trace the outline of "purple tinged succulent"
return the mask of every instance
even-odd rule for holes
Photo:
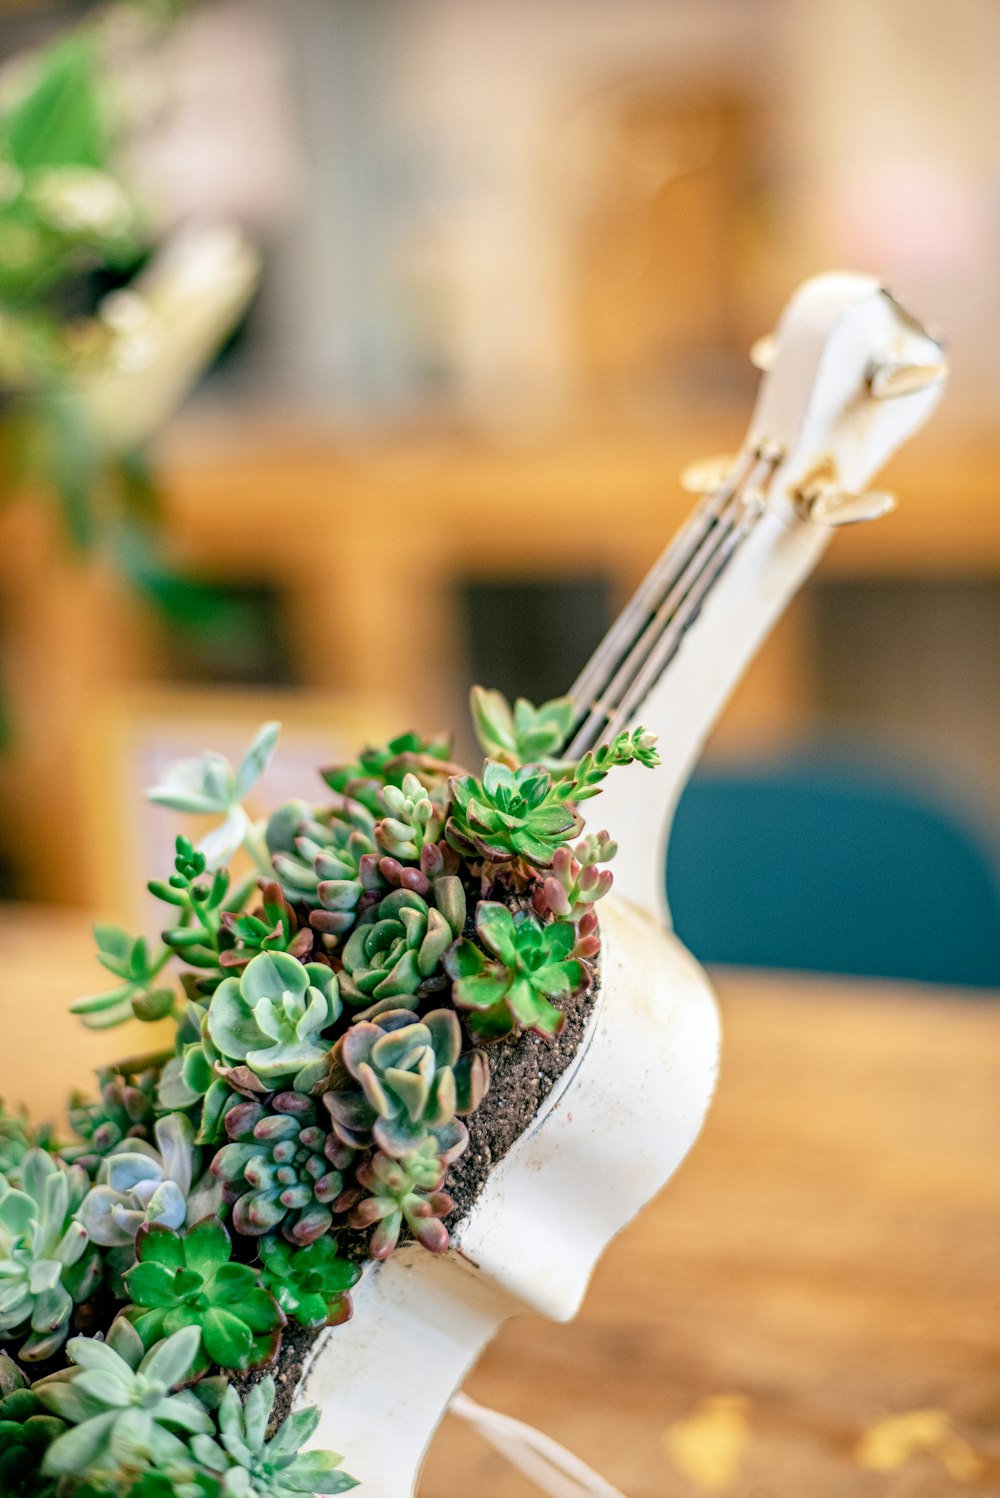
[[[288,1091],[275,1094],[266,1102],[250,1101],[238,1104],[226,1113],[226,1128],[231,1142],[217,1153],[211,1167],[222,1183],[225,1198],[233,1203],[233,1227],[247,1236],[261,1236],[279,1228],[289,1242],[302,1245],[315,1241],[332,1227],[335,1203],[344,1190],[344,1173],[355,1152],[320,1124],[315,1101],[306,1095]]]
[[[421,1245],[430,1252],[444,1253],[450,1245],[449,1234],[442,1220],[455,1208],[452,1198],[441,1189],[446,1167],[435,1154],[433,1141],[429,1138],[416,1150],[397,1161],[379,1152],[357,1169],[357,1182],[369,1193],[354,1206],[348,1221],[354,1229],[374,1228],[369,1244],[370,1257],[377,1260],[388,1258],[396,1247],[404,1222]]]
[[[468,1145],[468,1132],[456,1115],[474,1113],[489,1087],[489,1066],[485,1054],[478,1049],[461,1056],[462,1033],[456,1013],[450,1009],[439,1009],[422,1017],[402,1009],[385,1011],[371,1021],[360,1020],[340,1039],[334,1057],[335,1074],[339,1064],[356,1085],[331,1089],[323,1096],[338,1137],[349,1147],[361,1150],[374,1142],[384,1154],[399,1159],[432,1138],[436,1153],[445,1165],[460,1157]]]
[[[310,927],[300,927],[296,913],[286,899],[278,883],[271,880],[261,880],[261,904],[256,910],[243,913],[223,912],[220,923],[234,945],[220,951],[220,965],[225,969],[243,968],[260,952],[286,952],[304,963],[310,958],[315,938]]]

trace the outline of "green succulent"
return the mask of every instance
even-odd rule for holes
[[[227,1369],[259,1368],[272,1361],[279,1351],[285,1318],[272,1294],[260,1286],[256,1272],[246,1264],[231,1262],[232,1242],[222,1222],[212,1215],[199,1221],[183,1235],[156,1223],[141,1228],[136,1240],[137,1263],[125,1276],[125,1284],[132,1303],[126,1312],[147,1348],[189,1324],[201,1327],[203,1346],[194,1370],[200,1373],[210,1362]]]
[[[245,897],[243,891],[231,893],[228,869],[220,868],[212,872],[205,852],[195,847],[184,835],[176,837],[174,871],[167,880],[150,880],[147,887],[155,897],[174,908],[177,913],[174,924],[163,931],[161,940],[190,967],[216,973],[220,970],[223,921],[229,905],[239,908]]]
[[[465,924],[465,893],[459,877],[446,874],[433,883],[433,905],[415,892],[404,888],[393,891],[363,913],[343,950],[341,988],[344,998],[353,1005],[422,993],[437,972],[443,955]]]
[[[582,829],[582,819],[574,805],[599,793],[601,784],[611,769],[637,762],[651,768],[659,762],[654,738],[641,728],[620,734],[610,743],[588,752],[577,764],[568,764],[551,771],[531,763],[515,770],[495,759],[487,759],[481,780],[468,774],[451,778],[452,810],[445,829],[448,842],[463,856],[497,863],[519,858],[533,868],[544,869],[551,866],[555,853]]]
[[[387,785],[401,786],[406,773],[413,773],[426,785],[430,786],[447,778],[453,768],[449,763],[450,743],[447,739],[425,740],[413,731],[392,739],[387,745],[364,749],[356,762],[324,771],[323,777],[332,789],[362,803],[377,817],[384,815],[386,809],[382,794]]]
[[[299,1498],[303,1494],[332,1494],[344,1492],[357,1485],[356,1480],[339,1470],[342,1458],[330,1451],[301,1449],[314,1433],[320,1421],[320,1411],[314,1407],[289,1415],[278,1427],[268,1442],[266,1436],[275,1400],[275,1382],[267,1376],[250,1391],[243,1406],[234,1388],[227,1389],[218,1412],[218,1437],[195,1434],[190,1449],[206,1469],[223,1473],[226,1498]]]
[[[154,1128],[155,1146],[140,1139],[128,1139],[115,1146],[100,1164],[96,1183],[83,1198],[78,1218],[94,1243],[107,1247],[132,1249],[139,1228],[148,1222],[158,1222],[176,1230],[216,1210],[220,1197],[213,1177],[208,1173],[195,1184],[199,1155],[191,1122],[182,1114],[172,1113],[158,1120]]]
[[[170,949],[162,946],[152,951],[145,937],[132,937],[120,927],[98,923],[94,928],[99,963],[121,981],[115,988],[82,998],[71,1006],[70,1012],[82,1017],[84,1025],[92,1029],[111,1028],[133,1018],[148,1021],[160,1020],[171,1013],[175,1000],[174,990],[159,982],[160,975],[172,955]]]
[[[64,1422],[49,1414],[39,1397],[29,1387],[22,1373],[6,1354],[0,1353],[0,1492],[7,1498],[55,1498],[55,1483],[42,1477],[41,1468],[44,1457],[53,1440],[66,1429]]]
[[[453,998],[456,1005],[469,1011],[466,1022],[482,1039],[495,1039],[515,1031],[532,1030],[549,1038],[559,1034],[565,1023],[565,1016],[548,1000],[577,992],[588,979],[587,968],[574,954],[577,933],[571,921],[557,921],[544,926],[534,915],[525,914],[516,919],[505,905],[483,901],[478,906],[476,920],[477,935],[495,961],[474,942],[463,937],[446,955],[445,966],[454,981]]]
[[[211,1434],[214,1424],[206,1409],[190,1391],[172,1392],[192,1377],[201,1342],[201,1328],[188,1325],[147,1351],[136,1329],[121,1315],[111,1328],[106,1341],[80,1337],[69,1342],[66,1350],[76,1366],[69,1377],[48,1379],[35,1386],[43,1404],[71,1427],[48,1448],[42,1468],[45,1475],[73,1477],[85,1473],[92,1484],[128,1477],[139,1478],[147,1470],[189,1460],[188,1437]]]
[[[221,951],[220,962],[224,969],[244,968],[252,958],[261,952],[285,952],[304,962],[310,957],[314,942],[314,934],[309,926],[300,927],[295,911],[285,898],[278,882],[261,880],[261,904],[255,911],[239,914],[224,911],[221,924],[234,945]]]
[[[407,773],[398,787],[390,784],[384,787],[382,798],[388,814],[376,824],[376,837],[380,848],[387,854],[397,859],[418,860],[425,845],[435,844],[443,831],[444,811],[415,774]]]
[[[375,1228],[368,1243],[371,1258],[379,1260],[389,1257],[396,1247],[404,1221],[422,1247],[434,1253],[444,1253],[449,1246],[449,1234],[442,1221],[455,1207],[452,1198],[441,1189],[447,1168],[435,1153],[434,1141],[428,1137],[416,1150],[397,1161],[379,1152],[359,1165],[356,1173],[358,1183],[367,1193],[352,1209],[348,1224],[355,1229]]]
[[[18,1354],[25,1361],[42,1361],[52,1356],[65,1342],[74,1305],[90,1298],[100,1281],[102,1269],[99,1253],[89,1244],[88,1233],[76,1216],[90,1183],[84,1170],[76,1165],[67,1167],[39,1148],[32,1148],[22,1159],[17,1188],[0,1175],[0,1335],[29,1333]]]
[[[268,822],[267,839],[276,875],[287,898],[316,906],[320,901],[320,885],[329,883],[351,887],[341,892],[342,905],[330,905],[329,914],[339,919],[316,919],[314,928],[330,935],[342,935],[353,923],[355,910],[363,892],[361,873],[363,860],[373,858],[379,853],[375,838],[375,818],[370,809],[343,796],[335,809],[325,813],[314,812],[304,801],[290,802],[277,810]]]
[[[481,781],[470,774],[452,779],[452,811],[445,828],[448,841],[461,855],[500,863],[519,858],[535,868],[550,866],[556,849],[582,830],[582,818],[570,803],[569,782],[555,782],[548,771],[531,765],[515,770],[495,760],[487,760]]]
[[[350,1147],[363,1150],[373,1141],[386,1154],[397,1159],[411,1152],[427,1137],[433,1138],[437,1155],[450,1164],[468,1147],[468,1132],[456,1115],[476,1111],[489,1085],[489,1066],[484,1052],[477,1050],[461,1056],[461,1027],[453,1009],[438,1009],[423,1017],[402,1008],[381,1013],[373,1021],[356,1021],[338,1043],[335,1059],[356,1085],[332,1089],[323,1096],[337,1134]]]
[[[611,871],[597,867],[614,857],[617,847],[605,831],[583,838],[572,851],[567,845],[557,850],[550,871],[536,889],[533,898],[534,908],[539,915],[549,914],[578,922],[591,908],[596,901],[604,897],[611,889],[613,878]]]
[[[338,1020],[342,1009],[336,975],[327,967],[316,963],[304,964],[284,952],[265,952],[252,959],[240,977],[226,978],[213,995],[208,1014],[207,1031],[215,1047],[230,1064],[245,1063],[262,1081],[274,1087],[290,1084],[305,1090],[316,1080],[330,1046],[326,1034]]]
[[[159,1072],[156,1067],[137,1062],[127,1070],[120,1066],[105,1067],[97,1072],[100,1098],[92,1102],[79,1093],[73,1094],[68,1112],[70,1127],[84,1143],[64,1151],[64,1156],[82,1165],[92,1174],[98,1169],[101,1159],[126,1139],[150,1139],[153,1129]]]
[[[512,710],[506,698],[499,692],[474,685],[470,695],[470,705],[476,735],[486,755],[515,769],[527,764],[553,769],[563,764],[560,754],[576,717],[576,707],[569,697],[553,699],[536,708],[524,698],[518,698]]]
[[[352,1261],[338,1256],[336,1238],[325,1236],[304,1247],[294,1247],[279,1237],[265,1237],[260,1241],[261,1282],[271,1291],[285,1315],[306,1327],[314,1328],[345,1323],[352,1315],[351,1290],[360,1278],[361,1268]]]
[[[333,1205],[344,1189],[343,1173],[354,1153],[320,1124],[315,1101],[306,1095],[288,1091],[276,1094],[266,1102],[249,1101],[238,1104],[226,1113],[226,1126],[230,1141],[217,1154],[211,1167],[223,1185],[226,1199],[233,1202],[233,1226],[239,1233],[259,1237],[279,1227],[289,1242],[305,1246],[327,1232],[333,1223]]]

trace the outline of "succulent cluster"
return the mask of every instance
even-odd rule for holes
[[[324,774],[334,800],[325,808],[291,801],[258,826],[243,805],[273,752],[277,727],[266,725],[236,768],[212,753],[171,768],[153,794],[159,804],[223,819],[200,845],[178,836],[173,869],[148,887],[170,912],[157,944],[110,926],[97,928],[98,954],[117,986],[75,1006],[87,1025],[107,1027],[129,1018],[173,1020],[173,1049],[102,1070],[96,1099],[72,1098],[69,1119],[77,1140],[59,1150],[21,1115],[0,1112],[0,1332],[17,1359],[0,1359],[0,1467],[9,1491],[53,1498],[281,1498],[353,1487],[332,1453],[300,1451],[316,1425],[313,1414],[294,1415],[267,1441],[275,1386],[266,1378],[241,1402],[224,1374],[267,1368],[277,1358],[288,1322],[313,1330],[348,1320],[363,1255],[381,1261],[406,1239],[436,1254],[449,1248],[449,1172],[469,1147],[469,1125],[490,1089],[489,1045],[560,1034],[569,1004],[592,982],[601,940],[594,905],[609,890],[614,846],[605,832],[583,837],[580,808],[616,764],[655,762],[655,750],[640,729],[571,763],[558,758],[572,725],[573,705],[562,699],[537,708],[476,689],[472,714],[488,757],[478,777],[451,763],[447,744],[408,734]],[[228,865],[249,859],[253,872],[241,880]],[[29,1386],[26,1371],[42,1363],[45,1376]]]

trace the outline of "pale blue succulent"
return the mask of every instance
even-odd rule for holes
[[[178,761],[169,766],[160,782],[147,791],[147,798],[153,803],[188,813],[220,816],[224,819],[198,845],[210,868],[216,869],[228,863],[244,842],[262,869],[270,871],[270,857],[262,837],[243,805],[245,799],[266,769],[278,740],[281,724],[269,721],[258,732],[236,770],[222,754],[210,751]]]
[[[65,1341],[74,1305],[92,1295],[101,1277],[100,1255],[89,1244],[87,1231],[75,1216],[90,1183],[82,1166],[67,1167],[39,1148],[31,1148],[20,1162],[17,1187],[0,1174],[0,1336],[17,1335],[21,1329],[29,1333],[18,1355],[29,1362],[50,1358]]]
[[[76,1367],[68,1376],[57,1376],[35,1385],[35,1391],[46,1407],[71,1426],[47,1450],[42,1471],[49,1476],[86,1476],[93,1486],[190,1460],[189,1437],[207,1436],[214,1428],[211,1416],[191,1391],[172,1392],[189,1378],[200,1348],[201,1328],[188,1326],[146,1351],[137,1331],[124,1317],[117,1318],[105,1342],[89,1338],[74,1338],[66,1348]]]
[[[224,1474],[223,1490],[227,1498],[300,1498],[304,1494],[338,1494],[357,1486],[357,1480],[338,1470],[342,1459],[330,1451],[300,1449],[313,1434],[320,1420],[320,1411],[314,1407],[294,1413],[285,1419],[268,1442],[266,1435],[275,1399],[275,1382],[268,1376],[251,1390],[244,1406],[232,1386],[225,1393],[218,1414],[219,1438],[198,1434],[191,1441],[191,1450],[206,1469]]]
[[[339,1018],[342,1007],[337,976],[324,964],[303,964],[287,953],[265,952],[252,959],[240,977],[227,978],[214,992],[206,1024],[212,1043],[230,1064],[244,1063],[273,1090],[290,1087],[297,1091],[307,1091],[320,1075],[331,1043],[325,1034]]]
[[[140,1139],[125,1140],[102,1161],[96,1183],[83,1199],[78,1218],[93,1242],[105,1247],[131,1247],[142,1224],[155,1221],[177,1230],[218,1209],[222,1198],[214,1178],[209,1171],[195,1185],[195,1173],[199,1158],[191,1122],[183,1114],[171,1114],[157,1121],[154,1129],[155,1147]]]

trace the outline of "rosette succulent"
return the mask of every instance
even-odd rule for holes
[[[97,1170],[101,1159],[126,1139],[150,1139],[153,1130],[158,1073],[156,1066],[144,1067],[136,1062],[136,1070],[126,1071],[116,1065],[98,1070],[99,1099],[92,1102],[79,1093],[74,1094],[69,1107],[69,1125],[83,1142],[81,1147],[72,1147],[64,1154],[92,1172]]]
[[[512,708],[501,692],[474,686],[470,694],[470,705],[476,735],[486,755],[507,764],[512,770],[528,764],[554,769],[563,765],[560,752],[569,736],[577,711],[572,699],[565,697],[551,700],[536,708],[524,698],[518,698]]]
[[[234,1388],[227,1389],[218,1411],[218,1437],[196,1434],[191,1443],[192,1452],[205,1468],[223,1474],[226,1498],[293,1498],[302,1494],[337,1494],[356,1486],[356,1480],[339,1470],[342,1458],[330,1451],[301,1449],[314,1433],[320,1421],[320,1411],[314,1407],[289,1415],[278,1427],[268,1442],[266,1438],[275,1400],[275,1382],[268,1376],[250,1391],[243,1406]]]
[[[222,912],[222,927],[234,944],[222,950],[220,956],[221,967],[231,969],[244,967],[260,952],[286,952],[304,962],[310,957],[315,937],[310,927],[300,927],[295,912],[283,895],[280,885],[274,881],[261,880],[262,903],[256,910],[241,914]]]
[[[280,723],[270,722],[260,727],[236,770],[224,755],[211,751],[169,765],[161,781],[147,792],[147,800],[182,812],[222,817],[224,821],[202,840],[199,850],[205,857],[209,869],[217,869],[229,861],[244,842],[265,872],[270,867],[267,851],[243,803],[270,763],[280,732]]]
[[[193,1392],[172,1392],[191,1377],[200,1348],[201,1330],[189,1325],[147,1351],[138,1334],[125,1317],[118,1317],[105,1340],[74,1338],[66,1348],[76,1367],[68,1378],[50,1378],[35,1387],[44,1405],[71,1427],[48,1448],[42,1471],[49,1476],[78,1476],[83,1472],[96,1488],[103,1481],[115,1482],[124,1472],[137,1478],[146,1470],[189,1460],[187,1437],[213,1432],[213,1421]]]
[[[360,1267],[352,1261],[338,1256],[336,1239],[325,1236],[304,1247],[294,1247],[279,1237],[265,1237],[260,1241],[261,1280],[286,1315],[305,1327],[316,1328],[326,1325],[339,1325],[350,1319],[352,1308],[350,1292],[361,1276]]]
[[[226,1128],[231,1142],[218,1151],[211,1167],[223,1185],[226,1199],[233,1202],[233,1226],[240,1233],[258,1237],[280,1227],[287,1240],[298,1245],[309,1244],[329,1230],[333,1220],[333,1205],[344,1189],[343,1173],[354,1153],[320,1124],[315,1101],[306,1095],[287,1091],[273,1095],[267,1102],[250,1101],[238,1104],[226,1113]]]
[[[566,1018],[550,1001],[553,997],[566,997],[580,990],[589,974],[582,961],[573,955],[577,935],[572,922],[558,921],[544,926],[534,915],[524,914],[516,919],[503,904],[483,901],[477,909],[476,931],[487,952],[470,939],[462,938],[448,953],[444,962],[454,982],[453,999],[458,1006],[469,1011],[466,1022],[482,1039],[496,1039],[517,1030],[532,1030],[549,1037],[559,1034]]]
[[[422,1247],[440,1254],[449,1248],[449,1234],[442,1221],[455,1207],[452,1198],[441,1189],[446,1169],[435,1153],[434,1141],[428,1138],[418,1149],[397,1161],[379,1152],[359,1166],[356,1173],[358,1183],[368,1193],[354,1206],[349,1219],[350,1226],[359,1230],[375,1225],[368,1244],[371,1257],[377,1260],[389,1257],[396,1247],[404,1221]]]
[[[101,1279],[101,1257],[89,1243],[87,1230],[76,1217],[90,1182],[84,1170],[77,1166],[67,1167],[42,1150],[34,1147],[22,1159],[17,1187],[0,1175],[0,1335],[28,1334],[18,1353],[23,1361],[42,1361],[52,1356],[66,1339],[74,1306],[94,1293]]]
[[[367,807],[345,797],[330,812],[314,812],[304,801],[289,802],[273,814],[268,824],[267,839],[276,875],[287,897],[292,900],[318,905],[320,884],[329,883],[350,885],[355,893],[354,905],[344,905],[342,923],[328,922],[318,923],[318,928],[330,934],[339,934],[353,923],[353,911],[362,895],[361,872],[362,860],[376,855],[379,851],[374,837],[375,817]]]
[[[107,1247],[131,1248],[140,1227],[147,1222],[159,1222],[176,1230],[215,1210],[220,1199],[214,1180],[208,1173],[195,1184],[195,1173],[199,1157],[192,1124],[183,1114],[172,1113],[157,1121],[154,1131],[155,1147],[140,1139],[127,1140],[114,1147],[100,1165],[96,1183],[84,1197],[78,1217],[94,1243]]]
[[[222,1222],[212,1215],[195,1224],[185,1235],[156,1223],[141,1228],[136,1245],[138,1262],[125,1276],[125,1284],[132,1303],[126,1313],[148,1349],[188,1324],[201,1328],[202,1346],[193,1370],[200,1373],[211,1362],[228,1369],[258,1368],[272,1361],[279,1351],[285,1318],[273,1295],[259,1284],[256,1271],[248,1265],[231,1261],[232,1241]]]
[[[457,776],[451,781],[452,810],[445,829],[449,843],[463,856],[499,863],[518,858],[539,869],[550,865],[556,849],[582,830],[582,819],[570,802],[569,783],[555,782],[549,772],[533,765],[514,770],[495,760],[487,760],[481,781],[472,775]]]
[[[440,965],[443,956],[465,924],[465,893],[458,876],[445,875],[433,882],[433,905],[414,891],[403,888],[388,894],[376,905],[364,912],[344,948],[341,992],[348,1002],[355,1005],[426,992]]]
[[[373,1141],[385,1154],[400,1159],[430,1137],[437,1153],[446,1164],[458,1158],[468,1145],[468,1132],[456,1115],[474,1112],[489,1086],[489,1065],[484,1053],[478,1050],[461,1055],[461,1028],[454,1010],[440,1008],[422,1018],[408,1010],[390,1010],[369,1021],[357,1021],[338,1043],[335,1059],[357,1086],[331,1089],[323,1096],[338,1136],[353,1149],[363,1149]]]
[[[291,1084],[298,1088],[310,1087],[320,1074],[331,1043],[327,1036],[342,1012],[337,976],[327,967],[316,963],[304,964],[284,952],[265,952],[252,959],[240,977],[227,978],[215,991],[208,1011],[207,1032],[214,1046],[231,1065],[244,1062],[261,1081],[274,1087]]]

